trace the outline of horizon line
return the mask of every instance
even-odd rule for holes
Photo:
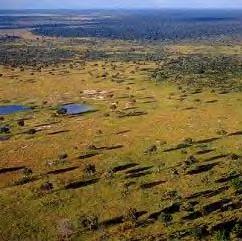
[[[104,10],[242,10],[242,6],[241,8],[235,7],[226,8],[220,7],[212,7],[214,8],[208,7],[199,7],[201,8],[195,7],[186,7],[182,8],[178,7],[160,7],[156,8],[154,7],[132,8],[125,8],[109,7],[111,8],[108,7],[104,8],[6,8],[0,9],[0,11],[26,11],[39,10],[43,11],[52,10],[72,10],[76,11],[81,10]]]

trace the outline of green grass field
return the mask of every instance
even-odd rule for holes
[[[76,51],[78,55],[62,63],[52,64],[39,69],[31,67],[13,67],[1,65],[0,70],[0,105],[23,104],[33,108],[29,111],[21,112],[1,117],[0,126],[9,126],[10,133],[0,133],[0,241],[10,241],[74,240],[78,241],[97,240],[133,241],[138,240],[239,240],[241,236],[241,209],[242,105],[240,69],[224,73],[225,78],[217,79],[214,87],[214,73],[204,71],[201,75],[179,72],[179,79],[172,73],[164,79],[154,79],[151,74],[157,71],[166,71],[165,62],[182,56],[203,55],[213,59],[217,56],[232,58],[241,55],[241,42],[230,46],[221,44],[209,45],[205,43],[168,44],[165,46],[157,44],[147,46],[131,42],[106,40],[95,43],[93,49],[107,53],[112,57],[103,59],[88,58],[83,61],[83,56],[93,43],[89,40],[74,44],[64,39],[32,40],[26,39],[12,45],[26,46],[33,45],[37,40],[40,47],[48,42],[55,44],[58,48]],[[64,103],[87,103],[98,111],[81,115],[73,116],[57,115],[57,108]],[[129,60],[125,60],[126,54],[132,50],[136,54],[159,53],[165,58],[158,60]],[[202,86],[190,85],[191,79],[196,79]],[[117,59],[118,53],[126,53],[123,58]],[[23,118],[24,126],[17,124]]]

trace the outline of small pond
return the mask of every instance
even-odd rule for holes
[[[30,110],[30,108],[22,105],[0,105],[0,115],[7,115],[12,114],[18,112]]]
[[[57,112],[60,114],[72,115],[76,115],[85,113],[94,111],[94,110],[91,106],[84,104],[78,104],[72,103],[70,104],[66,104],[60,107]]]

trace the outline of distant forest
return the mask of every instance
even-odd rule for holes
[[[145,40],[152,41],[159,40],[164,41],[197,40],[201,39],[236,38],[242,36],[242,10],[112,10],[86,10],[81,11],[69,10],[56,11],[56,12],[44,10],[40,11],[34,11],[8,12],[0,11],[0,29],[29,28],[33,33],[44,36],[67,37],[90,37],[129,40]]]
[[[64,26],[39,26],[32,31],[36,34],[47,36],[68,37],[92,37],[129,40],[160,40],[164,41],[169,40],[176,41],[190,39],[200,39],[242,36],[242,11],[231,11],[193,10],[166,10],[148,10],[144,11],[131,11],[103,12],[103,18],[94,18],[90,21],[86,21],[78,26],[74,25]]]

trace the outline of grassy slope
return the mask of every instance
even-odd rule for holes
[[[158,211],[177,199],[186,197],[193,193],[209,189],[217,189],[219,185],[213,181],[232,171],[240,171],[240,161],[234,161],[228,158],[221,159],[218,166],[209,171],[196,175],[185,175],[178,166],[179,176],[175,175],[170,167],[182,164],[187,156],[195,153],[203,147],[194,145],[185,151],[162,152],[163,150],[180,143],[187,138],[200,140],[219,136],[218,131],[223,130],[231,133],[242,129],[241,93],[230,93],[223,95],[206,90],[198,94],[191,94],[192,90],[184,86],[187,97],[181,100],[182,91],[170,83],[155,84],[143,68],[155,69],[156,64],[151,62],[133,63],[115,63],[116,70],[111,69],[111,63],[89,61],[85,66],[72,69],[68,67],[59,67],[52,71],[54,75],[49,74],[50,69],[45,69],[32,75],[30,69],[23,72],[1,67],[1,103],[8,100],[12,103],[21,103],[38,106],[34,111],[9,116],[2,122],[11,124],[13,136],[10,140],[0,143],[0,167],[8,167],[25,165],[33,170],[34,175],[44,174],[38,181],[24,185],[10,186],[24,175],[20,171],[7,174],[0,174],[0,186],[1,190],[0,205],[0,230],[3,240],[56,240],[61,233],[58,227],[60,220],[67,219],[75,226],[80,215],[97,215],[101,221],[124,214],[131,208],[148,212],[139,219],[145,219],[150,213]],[[159,221],[151,225],[135,228],[131,225],[123,224],[91,232],[74,232],[73,240],[100,240],[106,236],[111,240],[127,240],[132,237],[136,237],[154,235],[166,235],[178,230],[202,224],[210,225],[218,221],[241,215],[241,210],[233,210],[228,212],[213,213],[190,222],[180,221],[186,212],[182,211],[173,215],[173,223],[167,227]],[[241,136],[225,137],[207,144],[206,148],[215,148],[214,152],[197,157],[199,164],[203,163],[207,158],[222,154],[236,153],[242,155]],[[117,165],[134,162],[143,167],[152,166],[152,174],[133,179],[135,183],[127,189],[123,185],[128,182],[123,171],[109,178],[106,172]],[[97,112],[73,118],[54,116],[55,108],[59,103],[80,102],[84,100],[98,108]],[[63,190],[64,186],[70,182],[87,179],[83,170],[86,164],[95,164],[100,181],[93,185],[73,190]],[[143,116],[135,117],[118,118],[116,112],[110,110],[110,105],[116,101],[119,111],[129,104],[130,96],[137,101],[134,106],[148,114]],[[84,160],[77,159],[92,144],[100,146],[124,145],[122,149],[101,151],[100,155]],[[111,90],[114,97],[108,97],[103,100],[83,99],[82,90]],[[211,48],[188,45],[184,46],[168,46],[169,50],[184,53],[211,51]],[[227,191],[210,198],[200,198],[196,209],[225,197],[233,197],[234,189],[230,187]],[[71,166],[79,166],[77,170],[57,175],[44,175],[48,171]],[[45,162],[58,159],[58,155],[64,152],[68,154],[68,159],[65,163],[49,167]],[[41,124],[56,122],[46,126],[33,136],[18,133]],[[38,188],[47,181],[53,182],[54,188],[53,192],[39,194]],[[139,185],[155,181],[165,181],[160,185],[144,191]],[[152,144],[158,145],[158,152],[144,156],[144,151]],[[227,54],[236,53],[240,46],[233,48],[222,46],[221,51]],[[111,76],[119,71],[123,83],[111,82]],[[178,196],[167,200],[162,200],[169,191],[176,191]],[[25,127],[17,127],[16,120],[23,117],[27,118]],[[47,134],[58,130],[68,130],[68,132],[51,136]],[[150,95],[155,99],[154,103],[144,103]],[[104,72],[109,73],[105,79],[99,76]],[[205,103],[210,100],[218,100],[213,103]],[[121,134],[116,133],[127,130],[128,132]],[[187,106],[196,108],[186,110]],[[60,72],[67,69],[69,73]],[[103,115],[110,112],[109,117]],[[217,52],[216,46],[212,51]]]

